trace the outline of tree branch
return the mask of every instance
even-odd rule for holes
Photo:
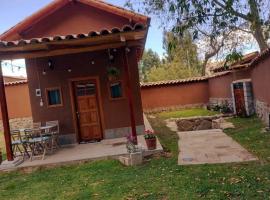
[[[232,7],[230,7],[231,12],[230,10],[230,12],[236,16],[244,19],[248,21],[250,21],[250,17],[249,19],[248,15],[246,15],[237,11]],[[214,4],[215,3],[222,8],[226,10],[229,8],[225,7],[227,6],[223,4],[217,0],[213,0]]]

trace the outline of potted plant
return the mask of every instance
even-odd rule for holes
[[[113,81],[118,79],[120,74],[120,70],[118,68],[114,67],[110,67],[107,69],[108,77],[109,81]]]
[[[156,136],[153,131],[147,130],[146,129],[144,137],[147,145],[148,150],[152,150],[156,149]]]

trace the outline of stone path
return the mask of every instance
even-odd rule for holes
[[[213,129],[209,130],[196,131],[182,132],[178,132],[179,138],[180,138],[179,143],[180,151],[178,159],[178,164],[181,165],[197,164],[226,163],[236,162],[251,161],[257,160],[257,158],[251,154],[239,144],[230,137],[224,133],[221,129]]]
[[[178,158],[178,164],[181,165],[204,164],[225,163],[249,161],[259,160],[244,148],[230,137],[224,133],[221,129],[213,129],[207,130],[193,131],[181,132],[177,131],[177,126],[175,122],[168,120],[166,122],[168,127],[173,131],[177,132],[179,139],[178,143],[180,152]]]

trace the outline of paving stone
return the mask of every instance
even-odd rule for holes
[[[198,164],[202,164],[223,163],[240,162],[257,160],[257,158],[251,154],[239,144],[230,137],[225,134],[221,129],[213,129],[209,130],[192,131],[184,132],[178,132],[179,138],[180,138],[178,143],[180,151],[178,159],[178,164],[181,165]]]

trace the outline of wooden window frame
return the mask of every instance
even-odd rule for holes
[[[45,92],[47,104],[47,107],[50,108],[61,107],[63,106],[63,102],[62,93],[61,87],[51,87],[49,88],[45,88]],[[59,90],[60,94],[60,96],[61,104],[51,105],[49,105],[49,102],[48,91],[52,91],[53,90]]]
[[[123,80],[117,80],[113,81],[109,81],[108,83],[108,86],[109,98],[111,101],[122,100],[126,98],[125,96],[125,92],[124,87]],[[122,89],[122,97],[116,98],[112,98],[111,91],[111,87],[110,89],[111,84],[112,84],[115,83],[121,83]]]

